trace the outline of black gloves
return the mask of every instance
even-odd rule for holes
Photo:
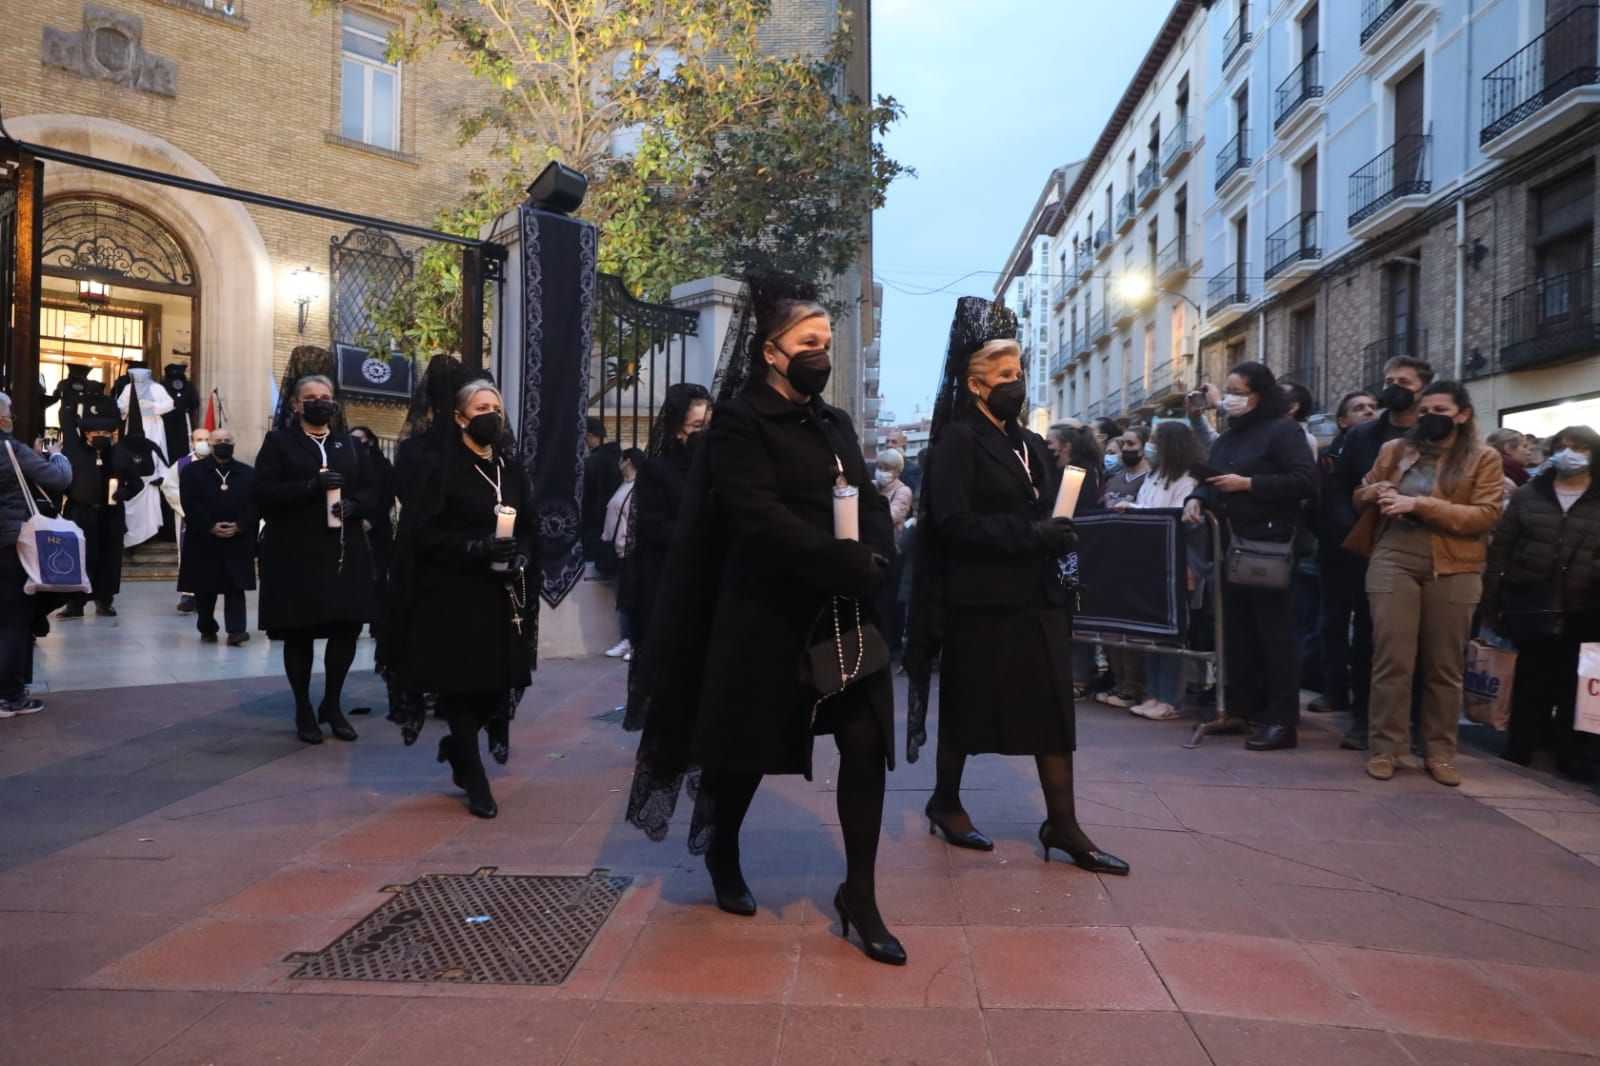
[[[342,488],[344,481],[343,475],[334,470],[323,470],[307,484],[310,491],[325,491],[332,488]]]
[[[1040,520],[1029,527],[1029,540],[1031,545],[1050,557],[1059,557],[1068,553],[1076,546],[1078,541],[1072,521],[1065,517]]]
[[[510,563],[518,556],[518,544],[514,538],[484,538],[466,542],[466,551],[469,558],[479,561],[494,563]]]
[[[356,500],[347,498],[342,498],[337,505],[339,517],[343,520],[348,520],[357,516],[360,511],[360,505]]]

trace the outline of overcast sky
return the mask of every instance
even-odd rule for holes
[[[874,91],[896,97],[907,112],[886,141],[890,155],[919,172],[891,186],[886,207],[875,216],[875,273],[884,286],[881,390],[884,410],[908,421],[917,406],[930,407],[957,295],[988,296],[1051,169],[1087,154],[1173,3],[1167,0],[873,0]],[[908,294],[949,286],[933,296]]]

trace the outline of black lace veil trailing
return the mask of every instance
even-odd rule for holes
[[[711,402],[711,393],[702,385],[690,382],[677,382],[666,388],[662,403],[653,422],[646,451],[649,458],[658,458],[665,454],[681,428],[693,405],[701,401]]]
[[[938,538],[925,528],[917,535],[903,664],[909,679],[906,752],[907,762],[916,762],[927,737],[926,723],[930,700],[932,671],[941,654],[944,622],[942,591],[943,560]],[[944,428],[973,408],[977,400],[967,387],[969,365],[978,352],[1007,350],[1019,355],[1017,316],[1001,303],[974,297],[960,297],[957,302],[930,427],[929,447],[936,445]],[[932,453],[924,470],[917,513],[927,523],[934,501]]]
[[[334,384],[334,397],[338,401],[336,362],[331,352],[324,348],[313,345],[300,345],[292,350],[282,378],[273,423],[273,429],[289,429],[296,423],[297,417],[293,410],[296,386],[304,377],[323,376]],[[343,433],[348,429],[342,406],[330,424],[330,430]]]
[[[689,851],[703,854],[711,839],[710,792],[698,788],[698,772],[691,750],[712,617],[718,595],[717,578],[726,548],[726,528],[718,522],[707,451],[698,438],[691,448],[691,462],[678,523],[678,537],[670,553],[647,635],[630,680],[626,727],[642,730],[626,818],[653,840],[665,839],[685,784],[696,803],[689,830]],[[814,285],[790,275],[754,270],[748,272],[721,350],[711,392],[719,405],[766,380],[763,345],[809,317],[825,313]],[[652,432],[652,456],[657,436]]]

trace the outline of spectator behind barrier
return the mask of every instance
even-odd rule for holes
[[[1352,427],[1377,418],[1377,398],[1368,391],[1345,393],[1334,412],[1338,434],[1321,455],[1322,488],[1316,513],[1317,567],[1321,587],[1322,693],[1312,700],[1307,709],[1321,714],[1351,709],[1351,671],[1358,668],[1364,678],[1371,676],[1370,622],[1363,628],[1356,625],[1357,613],[1365,615],[1365,560],[1342,547],[1355,519],[1349,495],[1332,491],[1331,482]]]

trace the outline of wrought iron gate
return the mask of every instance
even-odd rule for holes
[[[600,299],[595,334],[597,366],[592,378],[601,384],[590,405],[608,425],[608,438],[624,447],[644,447],[648,440],[650,424],[668,386],[685,380],[689,338],[698,335],[698,314],[668,305],[646,303],[630,295],[619,277],[607,273],[599,276]]]
[[[343,237],[330,237],[330,337],[335,342],[366,344],[372,342],[378,310],[398,296],[414,272],[413,256],[382,230],[356,226]]]

